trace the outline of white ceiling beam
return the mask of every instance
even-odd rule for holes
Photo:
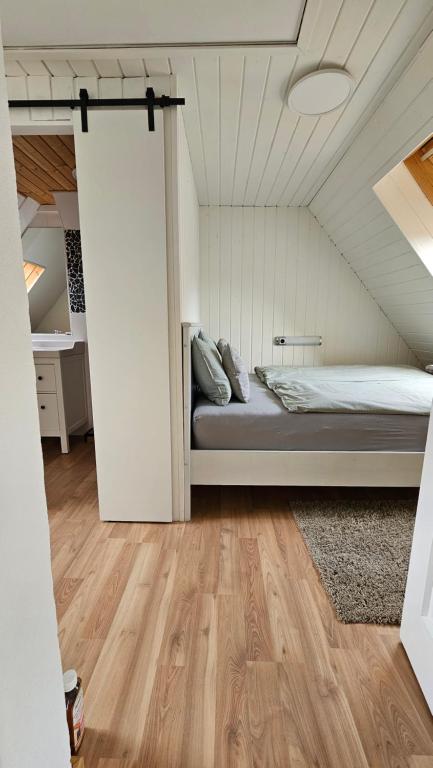
[[[87,47],[71,48],[58,47],[50,48],[23,48],[15,47],[5,48],[4,53],[6,61],[32,62],[36,61],[47,62],[48,69],[50,60],[58,61],[60,59],[72,62],[79,62],[119,60],[160,58],[175,57],[196,57],[213,55],[220,53],[237,56],[254,54],[267,56],[284,54],[285,56],[290,51],[299,51],[297,44],[284,41],[278,42],[254,42],[248,43],[224,43],[144,46],[115,47],[117,46],[85,48]]]
[[[39,203],[30,197],[27,197],[21,204],[19,208],[19,214],[21,235],[23,235],[27,229],[30,225],[36,214],[39,208]]]
[[[80,229],[78,202],[78,192],[53,192],[53,194],[58,212],[64,228],[67,229]]]

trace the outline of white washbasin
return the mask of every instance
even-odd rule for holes
[[[71,338],[65,338],[65,336],[59,334],[59,339],[54,334],[53,338],[46,339],[41,339],[33,337],[32,340],[32,348],[34,352],[54,351],[69,350],[74,348],[76,341]]]
[[[32,344],[32,348],[34,352],[53,351],[60,351],[74,348],[74,342],[68,344],[54,344],[46,343]]]

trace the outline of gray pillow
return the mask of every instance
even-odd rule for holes
[[[201,330],[200,330],[199,334],[199,338],[203,341],[208,344],[211,349],[216,353],[217,357],[221,360],[221,355],[215,342],[212,338],[207,335],[205,331]]]
[[[203,394],[210,400],[218,405],[224,406],[229,403],[231,396],[231,389],[229,380],[220,361],[218,351],[215,353],[211,346],[195,335],[192,344],[192,357],[194,373],[195,378]]]
[[[248,403],[250,395],[250,385],[248,371],[237,350],[227,343],[223,348],[222,357],[222,363],[231,385],[234,394],[241,402]]]
[[[229,344],[229,343],[226,339],[222,338],[220,338],[217,344],[217,348],[222,358],[224,350]]]

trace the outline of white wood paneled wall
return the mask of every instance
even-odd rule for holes
[[[376,196],[372,187],[433,132],[433,35],[430,35],[407,70],[359,135],[309,207],[410,347],[424,363],[433,362],[433,278]]]
[[[200,207],[200,247],[201,321],[213,338],[225,337],[238,348],[251,371],[258,364],[312,365],[347,363],[418,363],[413,355],[307,208],[213,207]],[[323,335],[322,347],[277,347],[273,345],[273,337],[280,334],[293,335]]]

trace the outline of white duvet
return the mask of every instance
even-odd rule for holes
[[[262,382],[279,397],[288,411],[293,412],[379,413],[425,415],[430,413],[433,397],[433,376],[417,368],[408,366],[375,366],[353,365],[348,366],[299,367],[279,366],[256,367],[255,372]]]

